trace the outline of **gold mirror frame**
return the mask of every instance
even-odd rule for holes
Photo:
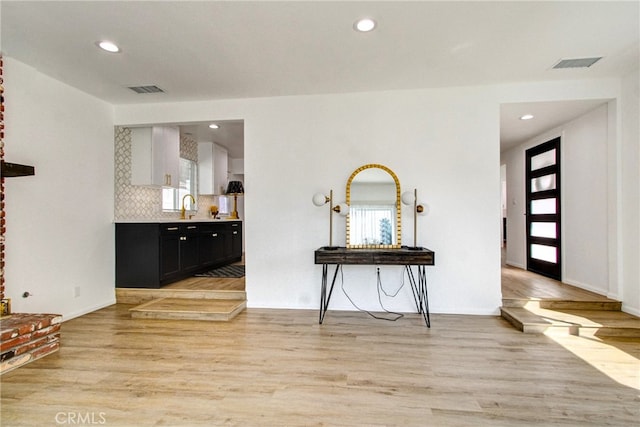
[[[346,185],[346,201],[347,205],[351,206],[351,185],[354,178],[361,172],[367,169],[378,168],[387,172],[393,179],[395,183],[396,189],[396,243],[391,245],[373,244],[351,244],[350,240],[350,215],[347,215],[346,220],[346,247],[353,249],[397,249],[401,248],[401,193],[399,180],[394,172],[386,166],[379,164],[367,164],[360,167],[353,172],[349,178]]]

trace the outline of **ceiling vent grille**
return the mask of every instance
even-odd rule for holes
[[[137,86],[127,87],[130,89],[135,92],[139,94],[160,93],[164,93],[164,91],[158,87],[154,85],[146,85],[144,86]]]
[[[551,68],[555,69],[580,68],[588,68],[603,58],[601,57],[593,57],[591,58],[562,59],[556,64]]]

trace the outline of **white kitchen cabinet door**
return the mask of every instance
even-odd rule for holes
[[[179,159],[180,153],[179,128],[173,127],[153,126],[155,127],[137,128],[131,128],[131,185],[137,185],[179,188]]]

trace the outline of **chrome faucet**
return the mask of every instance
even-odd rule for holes
[[[193,195],[189,194],[187,194],[182,198],[182,202],[181,213],[180,219],[186,219],[185,214],[185,199],[188,197],[190,197],[192,201],[192,202],[195,206],[196,201]],[[191,214],[190,217],[189,219],[191,219]]]

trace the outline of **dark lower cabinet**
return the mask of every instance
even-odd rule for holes
[[[226,260],[226,243],[229,234],[226,230],[219,227],[205,227],[199,236],[199,261],[202,266],[213,266]]]
[[[213,268],[241,260],[242,254],[242,223],[238,221],[212,222],[193,222],[171,223],[116,223],[116,287],[156,288]]]
[[[236,258],[241,258],[242,254],[242,241],[243,243],[242,234],[242,230],[241,223],[232,223],[230,226],[231,231],[230,240],[231,240],[230,249],[231,257],[235,259]]]
[[[180,271],[186,273],[193,273],[201,267],[199,256],[199,237],[198,233],[199,226],[195,225],[186,226],[186,231],[184,231],[180,237]]]
[[[181,244],[179,227],[176,226],[168,228],[162,228],[160,232],[160,251],[160,280],[165,282],[175,280],[180,277],[181,269],[180,257],[181,251]],[[133,256],[135,259],[135,254],[128,253],[127,256]]]

